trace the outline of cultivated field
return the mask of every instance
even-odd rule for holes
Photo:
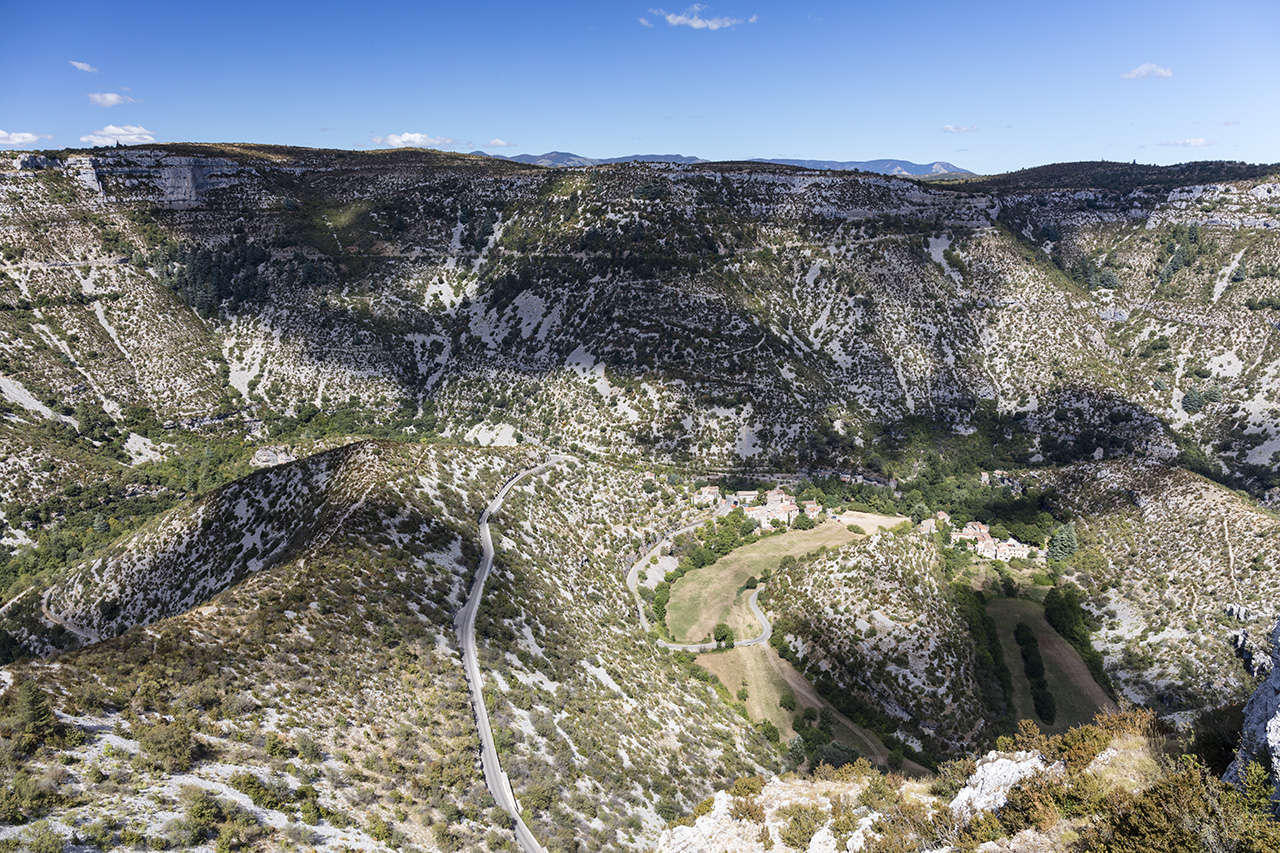
[[[986,608],[998,627],[1006,661],[1013,675],[1014,699],[1019,719],[1033,719],[1047,733],[1055,734],[1063,732],[1072,726],[1090,722],[1099,710],[1116,710],[1116,705],[1094,680],[1077,652],[1045,621],[1043,607],[1035,602],[1023,599],[991,598]],[[1030,686],[1026,677],[1019,648],[1013,636],[1017,622],[1026,622],[1036,634],[1045,667],[1045,676],[1057,705],[1057,715],[1053,725],[1045,726],[1034,714]]]

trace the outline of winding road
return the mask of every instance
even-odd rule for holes
[[[672,544],[676,536],[696,530],[707,522],[706,518],[670,532],[665,535],[645,554],[634,564],[628,574],[626,582],[634,598],[638,617],[642,630],[648,633],[650,629],[650,624],[645,614],[643,602],[638,593],[639,577],[641,570],[652,557],[658,556],[661,549]],[[734,646],[749,646],[768,642],[772,633],[772,625],[758,606],[758,598],[761,588],[758,587],[752,591],[748,604],[753,614],[762,626],[761,634],[751,639],[735,642]],[[663,648],[676,651],[702,652],[714,650],[719,647],[718,643],[681,644],[671,643],[660,639],[655,642]]]
[[[464,669],[470,692],[481,742],[481,762],[487,786],[498,805],[512,817],[514,833],[518,844],[527,853],[547,853],[524,822],[508,776],[501,768],[483,695],[483,680],[479,669],[475,637],[475,622],[485,582],[493,564],[494,547],[488,519],[500,509],[506,496],[520,480],[560,463],[565,457],[554,455],[541,464],[517,473],[504,484],[479,519],[479,531],[482,547],[482,558],[466,602],[455,618],[455,626],[463,655]]]
[[[752,593],[748,600],[748,605],[762,627],[761,634],[751,639],[734,642],[734,647],[750,646],[765,643],[770,639],[772,632],[772,627],[771,623],[760,609],[757,600],[762,587],[757,587]],[[657,644],[670,650],[696,652],[704,652],[713,650],[720,647],[719,643],[713,642],[694,644],[679,644],[658,640]]]
[[[888,761],[888,750],[881,741],[841,713],[818,693],[809,680],[791,666],[785,664],[777,654],[768,654],[765,658],[777,679],[787,684],[797,696],[803,697],[806,705],[829,709],[837,722],[846,727],[859,742],[859,747],[872,763],[883,764]],[[640,623],[644,631],[648,632],[650,628],[638,590],[639,575],[650,558],[659,554],[661,547],[671,545],[676,536],[696,529],[707,522],[703,520],[669,532],[632,566],[627,578],[627,584],[633,594]],[[761,634],[751,639],[735,642],[735,647],[759,645],[768,642],[772,634],[772,625],[758,605],[758,596],[762,588],[758,586],[749,597],[748,604],[753,614],[762,626]],[[656,644],[671,651],[705,652],[719,648],[718,643],[682,644],[670,643],[659,639]],[[910,771],[925,775],[929,772],[913,762],[906,762]]]

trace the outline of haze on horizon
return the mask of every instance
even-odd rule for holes
[[[1198,3],[1118,4],[1087,0],[1069,7],[990,2],[977,7],[931,0],[896,5],[732,0],[674,8],[638,3],[495,2],[483,7],[401,0],[358,8],[331,2],[223,3],[214,11],[141,0],[111,5],[67,0],[51,27],[48,10],[29,4],[8,4],[0,61],[0,149],[36,149],[178,141],[267,143],[349,149],[412,146],[513,155],[562,150],[593,157],[678,153],[710,159],[768,158],[945,160],[977,172],[1000,172],[1056,161],[1101,159],[1163,164],[1208,159],[1280,162],[1280,105],[1262,89],[1280,76],[1280,56],[1267,41],[1280,29],[1280,7],[1260,0],[1231,0],[1208,7]]]

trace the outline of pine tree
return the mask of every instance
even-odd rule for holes
[[[18,688],[14,712],[11,723],[20,749],[25,752],[31,752],[46,740],[58,734],[60,727],[44,691],[34,682],[27,681],[22,683]]]
[[[1047,556],[1052,560],[1064,560],[1069,558],[1078,550],[1078,544],[1074,528],[1074,522],[1070,522],[1059,527],[1052,536],[1048,547]]]

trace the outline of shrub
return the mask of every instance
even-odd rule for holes
[[[899,795],[897,791],[882,774],[873,773],[868,776],[868,785],[860,792],[857,800],[858,804],[875,811],[884,812],[899,801]]]
[[[760,775],[738,777],[728,792],[734,797],[746,797],[759,795],[763,789],[765,782],[764,777]]]
[[[1093,760],[1110,743],[1110,737],[1102,729],[1095,725],[1084,725],[1071,729],[1055,740],[1056,753],[1065,761],[1069,772],[1078,772],[1086,768]]]
[[[186,724],[180,721],[162,722],[147,728],[139,738],[143,756],[153,766],[170,773],[188,770],[200,755],[200,747]]]
[[[1057,823],[1061,816],[1055,797],[1056,792],[1062,789],[1062,780],[1044,773],[1038,773],[1021,781],[1009,790],[1006,804],[1000,809],[999,818],[1011,835],[1029,827],[1044,831]]]
[[[62,853],[65,843],[63,837],[51,828],[47,822],[41,821],[34,824],[23,833],[22,839],[24,849],[30,853]]]
[[[828,813],[820,807],[793,803],[778,809],[777,814],[785,818],[787,823],[779,829],[779,837],[788,846],[802,850],[807,849],[812,838],[827,820]]]
[[[322,757],[321,751],[312,738],[305,734],[300,734],[296,739],[298,756],[307,761],[315,763],[321,761]]]
[[[798,705],[797,699],[793,691],[787,690],[780,698],[778,703],[781,708],[789,712],[793,712],[797,709]]]
[[[930,788],[930,793],[939,798],[950,801],[964,787],[968,779],[976,769],[976,761],[971,756],[944,762],[938,766],[938,774],[932,782]]]
[[[249,796],[252,802],[259,807],[276,810],[281,810],[289,806],[296,800],[296,796],[283,784],[266,784],[255,774],[247,772],[241,772],[231,776],[227,783],[233,788]]]
[[[1249,809],[1244,797],[1207,773],[1199,763],[1192,763],[1160,780],[1136,797],[1108,799],[1106,813],[1109,836],[1099,848],[1109,853],[1147,853],[1154,851],[1234,850],[1238,853],[1259,853],[1280,849],[1280,827],[1267,815],[1261,815]]]
[[[731,801],[729,812],[731,817],[736,820],[742,820],[763,824],[765,820],[765,813],[755,796],[745,796],[743,797],[736,797]]]

